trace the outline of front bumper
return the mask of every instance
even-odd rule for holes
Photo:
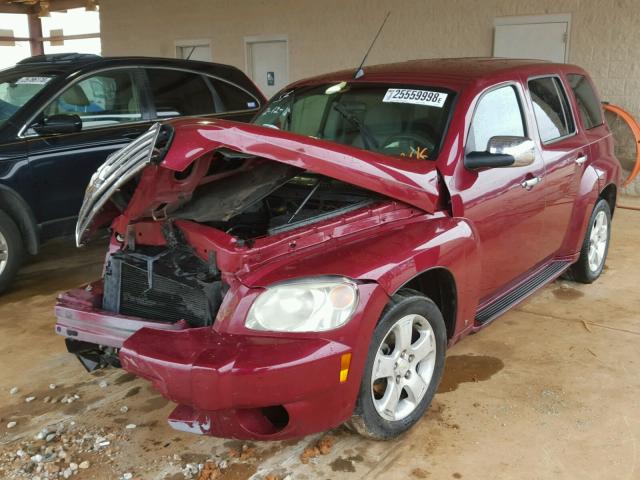
[[[299,437],[332,428],[349,419],[353,412],[368,351],[371,333],[388,299],[383,289],[372,283],[360,285],[360,304],[353,319],[340,329],[320,334],[297,335],[277,334],[253,334],[229,323],[226,317],[216,320],[217,327],[190,328],[184,321],[169,324],[123,316],[102,310],[101,305],[102,294],[101,281],[60,295],[56,307],[56,332],[72,340],[119,349],[119,361],[124,369],[148,380],[167,398],[178,404],[168,421],[177,430],[229,438],[276,440]],[[229,313],[243,319],[250,302],[227,305]],[[351,353],[351,360],[346,379],[340,377],[343,354]]]
[[[219,333],[208,327],[172,332],[144,328],[129,338],[120,351],[120,361],[125,370],[147,379],[167,398],[179,405],[170,415],[169,423],[178,430],[229,438],[250,439],[280,439],[300,436],[334,427],[348,419],[353,409],[352,386],[340,380],[341,356],[351,350],[339,342],[317,338],[254,337]]]
[[[170,324],[129,317],[101,310],[102,281],[81,288],[64,293],[59,297],[55,308],[57,333],[71,340],[119,349],[120,364],[126,370],[150,381],[163,396],[178,404],[170,416],[169,423],[173,428],[187,432],[239,439],[279,439],[297,437],[335,427],[349,418],[353,410],[353,400],[359,377],[358,372],[350,372],[345,383],[340,381],[341,355],[352,352],[351,348],[336,340],[317,338],[253,336],[217,332],[210,327],[190,328],[184,321]]]

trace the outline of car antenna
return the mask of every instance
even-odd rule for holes
[[[368,49],[364,56],[364,57],[355,74],[353,79],[358,79],[362,77],[364,73],[363,67],[369,54],[377,40],[387,21],[387,20],[391,13],[391,11],[388,11],[378,31]]]
[[[190,52],[186,58],[185,60],[189,61],[191,57],[195,50],[196,46],[193,46]]]

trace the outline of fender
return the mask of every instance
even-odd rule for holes
[[[458,292],[455,335],[459,334],[462,326],[471,327],[477,306],[480,269],[477,235],[471,223],[465,218],[425,215],[420,215],[407,222],[399,222],[385,232],[377,231],[374,239],[369,234],[351,242],[338,244],[330,250],[326,248],[309,251],[302,257],[293,262],[289,258],[272,262],[242,278],[243,283],[250,287],[265,287],[271,284],[299,277],[326,275],[340,275],[366,282],[375,282],[390,296],[413,278],[433,268],[444,268],[452,274]]]
[[[443,218],[432,220],[418,226],[418,233],[414,238],[407,236],[407,241],[403,241],[404,245],[397,248],[402,252],[406,252],[406,257],[392,264],[387,264],[384,271],[376,270],[379,275],[375,279],[390,296],[410,281],[420,275],[436,268],[442,268],[450,272],[456,286],[456,318],[453,339],[459,336],[463,328],[472,326],[477,306],[480,269],[477,235],[471,223],[465,218]]]
[[[10,188],[4,185],[0,185],[0,208],[9,214],[19,227],[26,248],[29,253],[33,255],[37,254],[39,250],[39,228],[32,210],[22,197],[16,192]]]

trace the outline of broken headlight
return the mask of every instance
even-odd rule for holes
[[[306,279],[273,285],[260,294],[252,306],[245,322],[247,328],[255,330],[287,332],[314,332],[330,330],[340,327],[349,321],[356,309],[358,302],[358,290],[356,284],[349,279],[338,277],[316,279]]]

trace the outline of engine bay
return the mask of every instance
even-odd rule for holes
[[[249,240],[282,232],[356,209],[382,199],[378,194],[332,178],[304,170],[293,166],[256,157],[244,157],[235,152],[218,152],[201,181],[188,200],[170,213],[169,218],[190,220],[218,229],[242,240]],[[179,173],[182,177],[190,173]]]
[[[308,173],[304,173],[295,177],[268,195],[227,220],[220,222],[206,222],[210,226],[222,230],[238,238],[248,240],[263,236],[272,235],[296,228],[359,208],[374,202],[377,198],[374,194],[333,179]]]

